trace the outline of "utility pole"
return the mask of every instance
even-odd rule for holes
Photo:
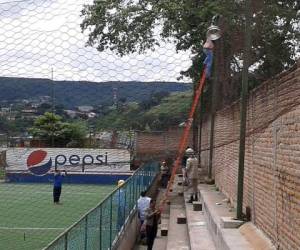
[[[217,80],[216,81],[217,75],[216,68],[216,60],[214,56],[214,77],[212,81],[211,82],[212,89],[211,98],[211,102],[210,121],[210,144],[209,157],[208,174],[208,178],[210,182],[212,179],[212,163],[213,159],[214,143],[214,137],[215,111],[216,91],[215,91]]]
[[[92,135],[94,137],[95,136],[94,133],[94,127],[95,126],[91,125],[89,127],[89,147],[92,148]]]
[[[51,146],[53,149],[54,145],[54,123],[55,107],[55,95],[54,82],[53,77],[54,73],[53,72],[53,68],[51,68],[51,82],[52,98],[52,117],[53,115],[52,120],[53,118],[52,123],[51,140]]]
[[[213,151],[214,143],[213,145],[214,135],[214,122],[216,106],[215,104],[216,100],[216,86],[218,81],[217,74],[218,76],[217,68],[216,57],[217,56],[213,55],[213,59],[211,59],[213,62],[213,80],[208,82],[211,84],[212,93],[211,94],[211,114],[210,112],[211,117],[211,121],[210,140],[210,152],[209,156],[208,177],[208,181],[211,182],[212,180],[212,169]],[[217,23],[220,16],[221,15],[215,15],[212,19],[212,21],[210,27],[208,28],[206,36],[207,36],[207,40],[213,41],[217,41],[221,36],[221,31],[219,27],[215,25],[216,21]],[[208,57],[204,60],[206,61]]]
[[[213,156],[214,150],[214,139],[215,119],[217,97],[218,77],[218,60],[216,50],[217,52],[219,48],[218,44],[218,40],[217,38],[214,42],[215,50],[214,48],[213,71],[213,79],[210,81],[211,85],[211,102],[210,121],[211,121],[210,126],[210,148],[209,155],[208,176],[208,181],[210,182],[213,180],[212,175]]]
[[[197,123],[200,121],[198,121],[199,115],[199,106],[201,105],[197,105],[196,111],[193,118],[193,123],[192,127],[193,135],[193,144],[192,148],[193,148],[195,152],[199,150],[197,142],[198,134],[198,127]],[[193,99],[194,99],[196,91],[197,86],[197,82],[196,81],[193,85]],[[201,102],[201,98],[200,96],[200,100]]]
[[[202,136],[202,132],[203,116],[203,111],[202,113],[203,107],[202,108],[203,102],[203,98],[204,97],[200,96],[199,104],[199,120],[197,136],[197,144],[198,156],[198,160],[199,164],[198,167],[201,167],[201,150]]]
[[[244,53],[243,60],[242,83],[241,103],[240,114],[241,119],[240,126],[240,134],[239,157],[238,177],[237,192],[237,213],[236,215],[237,219],[242,220],[243,218],[243,195],[244,173],[245,146],[246,134],[246,126],[247,110],[248,88],[248,72],[250,61],[251,37],[251,30],[250,26],[251,22],[251,0],[245,0],[245,36]]]

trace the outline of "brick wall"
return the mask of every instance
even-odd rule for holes
[[[293,68],[269,80],[250,93],[248,101],[247,114],[247,130],[244,185],[244,207],[250,207],[253,222],[267,234],[279,249],[300,249],[300,61]],[[216,113],[213,164],[213,171],[216,183],[220,190],[228,196],[232,202],[236,203],[238,157],[239,143],[240,104],[237,102]],[[210,121],[206,118],[202,130],[202,144],[201,163],[204,168],[208,166]]]
[[[160,159],[158,160],[169,158],[175,158],[179,146],[179,142],[183,132],[183,129],[172,129],[172,130],[160,132],[136,132],[135,141],[135,147],[136,157],[142,160],[150,158],[153,159]],[[192,136],[190,135],[189,141],[188,145],[192,145]]]

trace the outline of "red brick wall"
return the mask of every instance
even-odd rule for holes
[[[251,207],[252,221],[268,235],[279,249],[300,249],[300,62],[291,69],[266,82],[250,93],[248,102],[247,115],[247,132],[245,166],[244,193],[244,210],[246,206]],[[216,184],[230,199],[235,205],[236,199],[239,140],[240,104],[237,102],[216,113],[214,143],[213,170]],[[210,120],[206,119],[203,126],[202,150],[201,163],[205,168],[208,164]]]
[[[136,157],[143,160],[144,159],[152,158],[158,159],[175,158],[179,146],[179,142],[183,132],[183,129],[172,129],[172,130],[160,132],[136,132],[136,139],[135,143]],[[192,145],[192,136],[190,135],[189,143],[187,144]]]

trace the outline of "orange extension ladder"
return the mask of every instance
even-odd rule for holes
[[[184,130],[179,143],[179,147],[177,157],[175,161],[172,169],[172,173],[168,184],[167,189],[162,200],[161,201],[159,210],[162,211],[166,202],[167,201],[169,196],[170,190],[173,185],[176,173],[178,169],[181,164],[182,158],[186,148],[189,135],[193,120],[194,114],[204,87],[206,76],[206,72],[205,68],[204,68],[201,79],[200,80],[197,86],[194,97],[193,101],[189,114],[187,122],[186,122]]]

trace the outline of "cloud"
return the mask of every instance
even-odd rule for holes
[[[162,43],[155,51],[148,51],[145,55],[132,54],[120,58],[109,50],[101,53],[94,48],[85,46],[87,36],[81,33],[80,24],[82,20],[80,16],[80,12],[84,5],[90,1],[82,0],[53,0],[47,1],[0,1],[1,10],[0,15],[0,68],[2,76],[51,78],[51,70],[53,67],[55,80],[109,81],[128,81],[132,80],[147,81],[175,81],[180,76],[179,72],[189,67],[191,63],[189,53],[185,52],[176,53],[175,48],[173,44]]]

